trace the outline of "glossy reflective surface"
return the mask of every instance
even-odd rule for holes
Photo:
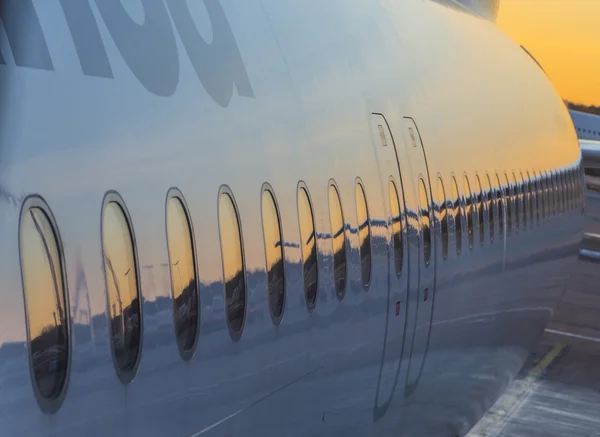
[[[342,207],[337,189],[332,183],[329,187],[329,196],[328,194],[331,232],[333,247],[333,264],[335,287],[336,295],[341,296],[344,294],[346,286],[346,276],[347,272],[345,243],[344,222]]]
[[[370,283],[371,273],[371,228],[367,202],[364,189],[361,183],[356,183],[356,203],[358,224],[359,242],[360,247],[359,248],[361,260],[361,275],[364,287]]]
[[[448,219],[447,202],[443,182],[441,177],[438,177],[438,203],[440,211],[441,236],[442,246],[442,255],[445,260],[448,255],[448,242],[449,238],[448,223]]]
[[[219,198],[219,228],[221,243],[222,259],[225,288],[225,295],[227,314],[227,321],[232,338],[236,340],[240,338],[243,330],[246,313],[246,283],[242,244],[242,240],[238,215],[233,199],[228,192],[222,192]]]
[[[581,210],[548,219],[529,232],[514,233],[506,244],[476,244],[472,252],[456,255],[455,239],[466,234],[463,175],[503,174],[522,169],[561,170],[579,163],[580,152],[565,106],[539,68],[495,26],[460,10],[427,0],[377,2],[337,0],[324,2],[139,0],[97,2],[73,0],[1,2],[5,9],[17,4],[28,16],[9,22],[3,11],[2,51],[0,117],[0,433],[10,436],[78,436],[145,437],[155,436],[442,437],[463,436],[517,372],[545,324],[577,256],[575,246],[582,232]],[[51,206],[64,246],[64,263],[70,279],[67,303],[73,326],[71,362],[65,401],[51,418],[40,408],[31,387],[28,342],[20,274],[18,233],[22,197],[40,192]],[[115,375],[102,243],[101,195],[113,187],[125,196],[135,236],[143,346],[134,382],[126,385]],[[178,351],[166,222],[166,191],[175,186],[183,190],[196,243],[200,322],[195,355],[185,362]],[[285,239],[285,307],[281,324],[275,328],[270,317],[261,198],[265,180],[272,187]],[[464,223],[459,231],[448,208],[448,257],[434,256],[441,229],[430,213],[431,264],[425,269],[421,252],[419,177],[424,177],[431,213],[439,174]],[[344,211],[346,290],[343,300],[337,299],[328,186],[333,179]],[[371,227],[371,276],[368,294],[363,291],[355,195],[357,176],[364,184]],[[404,249],[402,275],[394,275],[389,179],[397,183]],[[231,336],[226,289],[233,283],[223,265],[225,255],[242,285],[243,325]],[[227,194],[233,204],[233,245],[222,248],[220,195]],[[313,220],[306,236],[301,224],[299,180],[309,189]],[[53,69],[40,71],[22,64],[38,59],[46,45]],[[315,283],[320,273],[315,309],[307,308],[306,284]],[[316,280],[308,280],[303,265],[313,265]],[[311,241],[312,262],[305,262],[305,243]],[[107,67],[104,76],[92,76],[98,65]],[[452,174],[459,183],[452,197]],[[413,127],[414,147],[407,126]]]
[[[198,286],[195,263],[195,253],[190,220],[181,198],[174,196],[168,199],[167,206],[167,233],[170,267],[170,275],[174,306],[175,331],[180,352],[184,358],[189,358],[197,339],[199,321]]]
[[[389,185],[389,199],[392,217],[392,238],[395,270],[397,275],[401,274],[403,263],[403,249],[402,226],[402,220],[399,196],[394,182],[390,180]]]
[[[139,358],[141,343],[141,327],[140,292],[137,277],[137,268],[131,229],[123,208],[117,201],[108,201],[104,207],[102,221],[102,235],[105,272],[110,321],[111,343],[117,371],[123,382],[128,382],[133,378]]]
[[[68,322],[69,312],[65,305],[66,299],[65,280],[63,274],[63,264],[55,231],[47,215],[41,208],[32,207],[23,212],[20,228],[20,236],[23,283],[30,347],[30,360],[32,368],[32,376],[37,394],[45,400],[53,400],[59,397],[66,383],[69,356],[70,352]]]
[[[423,257],[425,264],[429,264],[431,257],[431,233],[430,214],[429,210],[430,206],[429,198],[424,180],[420,178],[419,188],[420,210],[422,233],[421,237],[423,246]]]
[[[316,235],[314,225],[314,218],[311,203],[306,188],[300,187],[298,190],[298,218],[300,226],[300,232],[302,253],[303,267],[304,290],[307,307],[312,310],[315,306],[318,287],[318,273],[317,262]]]
[[[267,282],[269,305],[272,319],[275,324],[279,324],[283,313],[285,298],[285,284],[284,265],[283,242],[279,214],[272,192],[265,188],[262,193],[262,221],[265,249],[267,276]]]

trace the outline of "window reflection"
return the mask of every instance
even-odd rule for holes
[[[188,358],[196,342],[198,327],[198,293],[193,242],[189,217],[180,198],[174,196],[169,198],[167,205],[167,234],[170,265],[170,273],[173,297],[175,320],[175,327],[177,342],[182,357]]]
[[[533,226],[534,222],[534,208],[535,202],[534,198],[535,196],[535,192],[533,184],[533,180],[532,180],[530,175],[528,171],[527,173],[527,177],[526,181],[527,187],[529,210],[529,218],[530,226]]]
[[[505,213],[504,208],[504,199],[501,181],[497,173],[496,174],[496,179],[497,185],[496,196],[498,215],[498,223],[499,239],[502,240],[505,232],[504,227],[505,221],[504,217]]]
[[[223,268],[228,326],[233,339],[238,340],[241,336],[245,318],[246,302],[246,290],[245,267],[243,258],[241,233],[237,210],[232,197],[228,192],[222,192],[219,199],[219,226],[221,242]]]
[[[431,255],[431,238],[430,225],[429,200],[426,186],[424,181],[421,177],[420,182],[420,209],[422,232],[423,255],[425,264],[429,264]]]
[[[118,374],[124,382],[129,382],[132,378],[139,358],[141,335],[141,313],[136,261],[134,250],[132,232],[123,207],[116,201],[110,201],[104,206],[102,225],[102,234],[105,271],[109,305],[111,341]]]
[[[520,228],[520,218],[521,200],[522,196],[521,189],[521,185],[516,176],[513,171],[513,189],[514,203],[515,225],[515,229],[517,233]]]
[[[468,179],[467,175],[465,175],[464,178],[465,193],[466,209],[467,220],[468,232],[468,238],[469,248],[472,249],[474,240],[474,225],[475,217],[476,213],[474,209],[472,193]]]
[[[540,216],[540,207],[541,209],[540,200],[541,194],[540,181],[537,174],[535,170],[533,172],[533,185],[534,183],[533,191],[535,200],[534,205],[535,207],[536,223],[539,224]]]
[[[522,206],[522,212],[523,230],[527,230],[527,211],[529,203],[529,198],[528,185],[527,180],[523,177],[523,173],[520,171],[521,190]]]
[[[549,210],[548,212],[549,204],[548,189],[547,182],[548,184],[547,177],[547,172],[541,172],[540,180],[541,182],[541,189],[542,213],[544,220],[548,214],[549,216]]]
[[[457,182],[455,178],[456,177],[452,177],[452,197],[454,204],[454,216],[455,226],[456,242],[456,246],[457,254],[461,254],[462,242],[462,216],[460,206],[460,197]]]
[[[338,295],[343,295],[345,290],[346,276],[346,260],[345,245],[344,224],[342,208],[337,188],[333,184],[329,186],[329,202],[331,229],[333,244],[334,270],[335,290]]]
[[[371,267],[371,241],[369,215],[364,189],[361,183],[356,183],[356,200],[358,224],[361,264],[361,274],[364,286],[366,286],[370,283]]]
[[[484,221],[485,212],[484,207],[484,195],[481,184],[479,175],[476,175],[476,194],[477,198],[478,218],[478,223],[479,239],[480,245],[484,245],[484,238],[485,234]]]
[[[487,200],[488,214],[490,237],[490,242],[493,242],[494,238],[495,226],[494,214],[496,213],[495,191],[493,187],[489,174],[486,174],[487,184],[488,189],[487,192]]]
[[[508,177],[505,172],[505,180],[504,195],[505,195],[507,211],[506,210],[507,220],[507,235],[510,235],[512,231],[512,206],[513,200],[512,189]]]
[[[41,208],[31,207],[23,212],[20,227],[20,242],[22,275],[30,345],[30,359],[36,392],[43,400],[53,400],[59,397],[66,383],[69,351],[68,310],[65,305],[66,297],[64,272],[56,233],[47,214]]]
[[[279,324],[283,313],[285,292],[284,260],[283,247],[283,240],[281,230],[279,213],[273,195],[270,190],[266,189],[262,191],[262,219],[266,258],[268,286],[268,297],[270,310],[272,319],[275,324]]]
[[[551,215],[554,216],[556,215],[557,205],[556,197],[557,197],[556,187],[555,174],[553,170],[550,172],[549,183],[549,192],[550,202],[551,206],[550,207]]]
[[[448,216],[445,191],[444,188],[442,178],[438,176],[438,203],[440,210],[441,233],[442,247],[442,251],[443,259],[447,259],[448,249]]]
[[[302,242],[303,268],[305,293],[307,304],[310,310],[315,307],[318,285],[317,254],[313,211],[307,191],[304,187],[300,187],[298,191],[298,209],[300,228],[300,235]]]
[[[402,228],[402,218],[398,192],[395,183],[390,179],[389,186],[389,196],[392,218],[392,234],[396,274],[400,276],[403,262],[403,251]]]

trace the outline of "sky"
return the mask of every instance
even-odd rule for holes
[[[497,23],[510,37],[529,51],[543,67],[562,98],[575,103],[600,106],[600,0],[500,0]]]

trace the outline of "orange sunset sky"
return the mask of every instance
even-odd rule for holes
[[[500,0],[497,23],[510,37],[529,51],[544,68],[562,98],[575,103],[600,106],[600,0]]]

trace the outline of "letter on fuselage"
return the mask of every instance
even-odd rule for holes
[[[117,47],[125,61],[133,73],[147,90],[159,96],[170,96],[175,92],[179,79],[179,62],[175,37],[166,6],[162,0],[141,0],[145,14],[145,20],[143,24],[137,24],[129,15],[123,6],[120,0],[95,0],[99,11]]]
[[[107,78],[113,78],[113,75],[109,60],[94,16],[88,0],[60,0],[61,5],[71,33],[81,66],[84,75]]]
[[[187,4],[187,0],[166,0],[173,20],[189,57],[199,79],[206,90],[216,103],[224,107],[228,106],[232,96],[234,83],[240,96],[255,97],[235,39],[222,7],[218,0],[203,0],[209,16],[213,31],[213,38],[210,45],[204,40],[196,27]]]
[[[53,64],[43,32],[35,9],[31,0],[1,0],[0,11],[0,18],[4,26],[8,41],[10,45],[16,66],[47,70],[54,70]],[[4,63],[4,58],[0,53],[0,63]]]

